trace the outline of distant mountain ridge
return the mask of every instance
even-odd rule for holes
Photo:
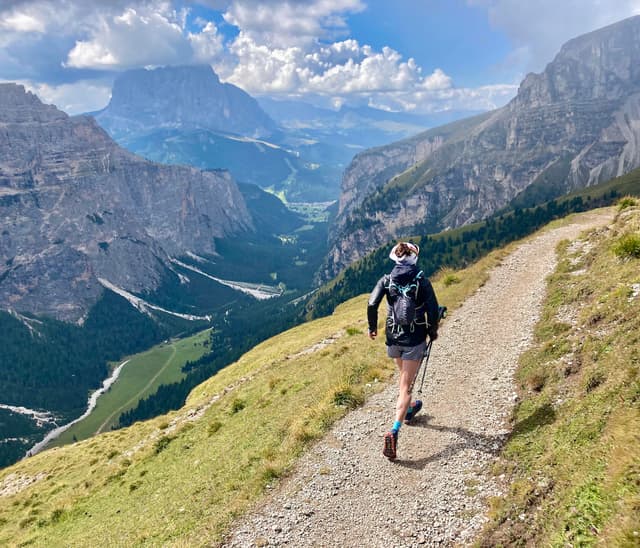
[[[184,166],[165,166],[144,160],[122,149],[89,116],[70,117],[52,106],[43,104],[32,94],[15,84],[0,84],[0,284],[0,308],[45,315],[68,321],[80,321],[104,291],[102,279],[132,293],[153,292],[172,273],[171,257],[189,252],[215,254],[214,239],[253,230],[252,220],[236,184],[227,172],[204,172]]]
[[[283,133],[278,126],[250,95],[232,84],[222,83],[209,65],[185,65],[125,71],[115,80],[109,105],[102,111],[91,113],[102,127],[123,147],[150,160],[167,164],[188,165],[202,169],[227,169],[237,181],[254,184],[281,194],[291,201],[326,201],[337,198],[339,182],[339,171],[333,164],[314,158],[302,158],[300,152],[282,141]]]
[[[114,138],[119,139],[129,135],[165,128],[204,129],[261,138],[270,137],[277,129],[275,122],[265,113],[251,96],[236,86],[221,82],[209,65],[190,65],[186,66],[170,66],[151,70],[141,69],[125,71],[114,82],[111,100],[105,109],[94,114],[96,119]]]
[[[254,184],[277,193],[292,202],[331,201],[338,197],[341,174],[357,151],[391,142],[414,134],[431,126],[461,117],[461,112],[450,112],[429,116],[389,112],[367,107],[352,108],[344,106],[338,111],[318,107],[299,101],[279,100],[263,97],[255,99],[236,86],[222,83],[209,65],[185,65],[125,71],[115,80],[109,105],[101,111],[90,113],[107,132],[123,147],[150,160],[171,164],[185,164],[204,169],[228,169],[237,181]]]
[[[578,188],[589,186],[627,172],[640,165],[640,55],[640,15],[569,41],[541,74],[530,74],[523,81],[516,97],[507,105],[495,111],[433,129],[409,139],[358,154],[344,174],[337,218],[331,237],[332,246],[323,276],[328,279],[371,250],[393,239],[417,233],[434,232],[479,220],[507,205],[517,196],[527,204],[547,200]]]
[[[353,145],[369,143],[365,146],[377,146],[388,143],[395,138],[396,140],[414,135],[421,131],[479,113],[479,111],[447,111],[429,114],[421,114],[413,112],[400,112],[386,111],[366,106],[354,107],[344,105],[338,110],[318,107],[302,101],[280,100],[263,97],[257,97],[258,102],[267,113],[283,127],[292,130],[313,130],[328,133],[333,131],[345,139],[351,138]]]

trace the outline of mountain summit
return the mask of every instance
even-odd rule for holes
[[[282,133],[278,126],[251,96],[236,86],[221,82],[209,65],[191,65],[187,66],[172,66],[150,70],[141,69],[124,72],[115,81],[109,106],[93,115],[98,123],[123,147],[150,160],[167,164],[189,165],[202,169],[224,169],[229,171],[236,180],[285,193],[288,199],[295,201],[312,201],[325,200],[337,197],[339,176],[331,167],[323,169],[316,159],[304,159],[288,145],[281,142]]]
[[[151,70],[141,69],[124,72],[115,81],[110,102],[106,108],[95,114],[96,119],[114,138],[119,139],[127,136],[161,128],[203,129],[237,134],[257,138],[270,136],[276,129],[276,125],[251,96],[232,84],[222,83],[209,65],[192,65],[188,66],[170,66]]]
[[[433,232],[477,221],[508,205],[528,206],[623,174],[640,165],[640,65],[640,15],[568,41],[542,74],[530,74],[523,81],[516,97],[504,108],[427,131],[412,138],[364,152],[356,156],[343,177],[338,217],[332,235],[332,247],[325,276],[330,277],[371,250],[393,239],[418,233]]]

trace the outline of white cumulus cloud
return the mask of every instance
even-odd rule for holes
[[[388,47],[383,47],[381,51],[375,51],[370,45],[360,45],[356,40],[352,39],[312,48],[293,46],[285,48],[273,48],[256,43],[252,38],[241,32],[229,49],[238,61],[228,73],[223,75],[229,81],[253,93],[292,92],[332,95],[419,89],[439,89],[451,86],[451,79],[439,68],[425,78],[412,57],[405,61],[400,53]]]
[[[224,49],[222,37],[220,35],[217,28],[213,22],[206,22],[199,33],[189,33],[188,38],[193,49],[194,60],[202,62],[211,62],[223,53]]]
[[[366,7],[362,0],[282,0],[274,1],[252,0],[236,0],[230,4],[224,16],[227,22],[240,28],[246,36],[258,43],[278,48],[311,43],[321,39],[334,39],[338,36],[344,36],[348,31],[347,23],[345,18],[346,14],[361,11]]]
[[[19,32],[37,32],[41,33],[45,31],[46,27],[45,22],[34,14],[17,11],[4,14],[0,19],[0,28],[10,31]]]
[[[273,95],[325,97],[327,102],[338,105],[354,101],[360,104],[365,103],[389,110],[414,110],[424,112],[447,109],[465,109],[482,110],[502,105],[516,93],[518,87],[510,84],[472,89],[455,88],[453,80],[441,66],[425,70],[412,58],[404,58],[400,52],[388,46],[377,49],[348,36],[346,16],[366,8],[362,0],[283,0],[279,1],[235,0],[229,4],[224,16],[226,22],[239,28],[239,35],[226,46],[231,56],[213,63],[221,78],[257,95]]]
[[[148,9],[136,9],[129,7],[120,15],[104,17],[97,21],[95,28],[91,30],[91,37],[86,40],[78,40],[68,55],[67,66],[78,68],[115,68],[119,69],[151,65],[174,64],[183,63],[191,57],[191,52],[181,26],[180,14],[174,12],[166,13],[160,10]]]

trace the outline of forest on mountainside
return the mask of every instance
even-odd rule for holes
[[[63,424],[80,415],[86,408],[89,393],[100,386],[109,373],[109,362],[150,347],[165,338],[170,331],[162,324],[137,311],[123,298],[105,289],[103,297],[92,309],[82,326],[52,319],[20,317],[0,310],[0,391],[2,404],[52,412],[57,424]],[[0,445],[0,467],[8,464],[23,456],[26,450],[43,436],[42,429],[34,425],[27,417],[4,411],[0,423],[0,440],[8,440]]]
[[[620,197],[629,194],[640,195],[640,170],[636,170],[613,180],[532,207],[524,208],[517,205],[512,208],[506,208],[484,221],[432,235],[424,233],[430,229],[429,223],[415,227],[414,236],[409,238],[421,247],[419,266],[428,277],[445,268],[463,268],[494,249],[530,234],[548,222],[566,215],[612,204]],[[336,306],[348,299],[371,290],[379,278],[390,270],[388,254],[394,242],[390,242],[350,266],[314,294],[307,305],[307,319],[318,318],[332,313]],[[523,203],[516,197],[515,204]]]
[[[9,313],[0,310],[0,346],[2,350],[0,362],[0,384],[3,404],[20,405],[36,409],[46,409],[61,417],[72,416],[86,407],[88,390],[97,387],[108,374],[108,362],[150,346],[166,337],[166,330],[147,316],[139,313],[123,298],[105,289],[103,297],[93,308],[82,326],[50,319],[20,319]]]

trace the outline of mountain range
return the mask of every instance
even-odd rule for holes
[[[264,107],[239,89],[221,83],[209,67],[174,67],[122,74],[109,106],[94,116],[124,142],[136,143],[163,158],[193,146],[207,157],[209,140],[222,137],[225,144],[210,155],[250,171],[275,173],[276,183],[254,185],[234,179],[233,171],[179,165],[199,162],[187,154],[166,165],[139,157],[117,144],[92,116],[71,117],[14,84],[0,84],[0,324],[0,344],[12,348],[11,360],[0,361],[0,389],[16,398],[0,402],[60,412],[66,419],[78,415],[87,391],[103,379],[108,362],[179,332],[216,320],[216,369],[248,340],[255,344],[276,328],[302,321],[295,308],[312,288],[312,278],[326,252],[326,210],[314,221],[305,223],[272,194],[278,192],[292,198],[332,196],[326,180],[365,140],[363,127],[379,128],[380,132],[365,139],[382,139],[385,131],[409,132],[413,118],[364,108],[335,110],[262,100]],[[331,250],[319,275],[327,280],[355,261],[397,237],[426,236],[443,229],[468,224],[507,208],[521,209],[626,172],[640,164],[640,70],[635,62],[640,56],[640,16],[568,42],[543,73],[526,76],[515,99],[501,109],[452,122],[402,140],[358,153],[344,173],[341,194],[330,237]],[[78,327],[74,342],[90,332],[103,348],[84,347],[74,365],[56,373],[66,359],[69,326]],[[478,243],[469,255],[461,235],[455,253],[461,263],[482,253]],[[356,270],[335,282],[336,295],[349,294]],[[73,378],[87,363],[91,366],[69,404]],[[261,307],[257,318],[255,298],[283,295],[282,299]],[[70,389],[59,403],[50,378]],[[43,362],[54,370],[32,381]],[[297,168],[303,164],[319,176],[313,181]],[[124,317],[129,328],[129,341],[118,330]],[[18,427],[0,437],[22,439]],[[158,327],[169,316],[183,324]],[[56,325],[37,328],[48,319],[62,320]],[[56,348],[49,360],[46,346],[55,340]],[[192,379],[180,387],[184,395],[194,384]],[[315,153],[324,166],[308,161]],[[434,251],[445,237],[431,241]],[[281,174],[271,160],[286,168]],[[26,390],[34,381],[39,390]]]
[[[258,97],[259,104],[279,125],[286,133],[294,136],[342,146],[353,151],[382,145],[397,140],[412,136],[429,128],[438,126],[479,113],[474,111],[446,111],[430,114],[422,114],[411,112],[398,112],[381,110],[367,106],[354,107],[343,105],[337,110],[319,107],[306,102],[262,97]]]
[[[521,84],[516,97],[502,108],[427,131],[411,138],[359,153],[344,172],[338,211],[331,233],[331,250],[323,275],[327,280],[349,264],[381,245],[396,238],[433,232],[474,222],[510,205],[525,206],[542,202],[581,187],[586,187],[627,172],[640,165],[640,64],[640,15],[568,41],[542,73],[528,75]]]
[[[168,164],[186,164],[202,169],[224,169],[229,171],[236,180],[270,189],[294,201],[324,201],[338,197],[339,171],[334,166],[312,161],[284,142],[282,131],[251,96],[232,84],[222,83],[209,65],[187,65],[125,71],[114,82],[111,99],[106,108],[92,114],[101,126],[123,147],[148,159]]]
[[[236,86],[221,82],[209,65],[166,67],[152,70],[140,69],[124,71],[114,82],[110,101],[106,108],[94,114],[95,119],[116,140],[129,136],[154,131],[165,128],[180,128],[186,130],[205,129],[224,133],[244,135],[255,139],[268,138],[278,130],[275,122],[261,109],[256,100]]]
[[[3,83],[0,87],[0,227],[2,242],[0,248],[0,307],[79,322],[98,299],[107,283],[135,293],[153,292],[172,271],[171,257],[188,253],[215,254],[214,239],[254,230],[252,220],[238,187],[227,172],[203,172],[192,167],[162,165],[142,159],[119,147],[93,119],[86,116],[70,117],[52,106],[42,104],[37,97],[17,85]]]
[[[448,112],[440,115],[420,116],[414,114],[388,112],[366,107],[354,108],[344,107],[336,111],[293,100],[276,100],[265,97],[255,99],[236,86],[221,82],[209,65],[188,65],[124,71],[114,82],[111,99],[106,108],[92,114],[103,128],[122,146],[151,160],[172,164],[185,164],[204,169],[228,169],[236,180],[257,185],[278,193],[290,201],[329,201],[338,199],[341,174],[356,152],[412,135],[429,127],[464,116],[463,112]]]
[[[218,338],[214,368],[227,364],[228,356],[290,321],[291,312],[283,313],[284,303],[278,303],[279,318],[253,329],[253,337],[231,343],[227,332],[239,329],[246,315],[273,306],[258,300],[276,298],[286,290],[288,300],[307,290],[325,248],[326,222],[307,224],[304,231],[296,232],[304,223],[299,215],[287,209],[278,198],[251,184],[237,184],[228,171],[159,164],[137,156],[116,144],[91,116],[69,116],[16,84],[0,84],[0,348],[0,466],[19,458],[57,423],[68,422],[83,413],[88,392],[98,387],[108,374],[110,362],[144,349],[168,337],[214,324]],[[189,371],[183,371],[179,380],[189,377]]]

